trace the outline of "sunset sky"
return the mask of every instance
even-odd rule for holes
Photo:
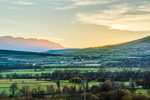
[[[19,37],[30,38],[47,39],[54,42],[59,43],[65,47],[73,48],[77,48],[94,47],[106,45],[115,44],[129,41],[148,36],[150,35],[150,0],[0,0],[0,36],[8,36]]]

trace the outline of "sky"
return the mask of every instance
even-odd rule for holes
[[[29,38],[46,39],[60,44],[65,47],[70,48],[76,48],[97,47],[107,45],[116,44],[134,40],[145,37],[150,35],[150,0],[0,0],[0,36],[7,36],[20,37]]]

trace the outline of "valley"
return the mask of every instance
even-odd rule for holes
[[[71,89],[76,89],[73,91],[77,94],[70,94],[75,95],[81,96],[85,91],[86,86],[86,92],[95,95],[101,91],[101,93],[115,90],[120,92],[119,88],[124,89],[124,91],[130,91],[131,94],[137,95],[140,93],[143,95],[149,95],[150,87],[149,83],[150,81],[148,76],[150,73],[150,56],[149,43],[150,37],[145,38],[141,39],[121,44],[113,45],[109,46],[88,48],[80,49],[72,49],[52,50],[44,52],[32,52],[24,51],[4,50],[0,50],[0,91],[1,93],[5,92],[11,98],[17,95],[20,97],[26,97],[25,93],[33,93],[28,97],[40,99],[49,98],[54,99],[59,98],[58,94],[61,95],[65,93],[66,97],[61,96],[61,98],[68,98],[68,94]],[[105,87],[106,84],[113,84],[109,88]],[[73,96],[70,98],[75,99],[75,97]],[[100,88],[102,90],[96,90]],[[67,90],[69,92],[63,92]]]

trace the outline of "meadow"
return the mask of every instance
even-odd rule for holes
[[[19,75],[22,74],[30,74],[34,75],[39,74],[40,75],[42,73],[52,73],[59,70],[59,71],[72,70],[78,70],[82,73],[89,72],[98,72],[99,68],[45,68],[44,70],[40,69],[36,69],[36,71],[33,69],[14,69],[4,70],[0,72],[0,76],[1,75],[4,77],[6,77],[6,75],[14,74],[15,73]],[[137,71],[141,70],[142,71],[146,71],[144,70],[150,71],[150,69],[148,68],[131,68],[133,69],[129,68],[119,68],[115,67],[117,68],[103,68],[103,70],[111,72],[118,72],[126,70],[133,71]]]
[[[14,79],[11,81],[8,79],[1,79],[0,82],[0,93],[4,92],[8,95],[12,94],[11,93],[10,88],[11,84],[16,83],[17,83],[18,89],[15,93],[16,94],[20,94],[21,96],[20,92],[20,88],[21,90],[23,86],[27,86],[29,89],[29,91],[35,90],[39,90],[42,91],[47,90],[47,86],[52,85],[53,85],[56,90],[57,88],[57,86],[55,82],[53,81],[49,81],[41,80],[37,81],[36,79]],[[60,87],[61,91],[62,89],[66,84],[68,87],[72,86],[76,86],[77,88],[77,89],[82,86],[81,84],[77,84],[77,83],[70,82],[67,80],[60,80]],[[137,94],[141,93],[145,95],[148,95],[148,90],[150,90],[150,89],[137,89],[133,92]],[[87,83],[89,84],[89,88],[93,86],[93,85],[97,85],[98,86],[104,82],[100,82],[92,81]],[[129,82],[124,82],[127,87],[129,84]]]
[[[41,92],[43,90],[47,90],[47,86],[52,85],[53,85],[56,90],[57,88],[57,86],[55,82],[53,81],[46,81],[43,79],[42,79],[38,81],[35,79],[14,79],[11,81],[8,79],[1,79],[0,82],[0,93],[4,92],[3,91],[7,93],[8,95],[11,94],[9,90],[9,89],[11,85],[11,84],[16,83],[18,87],[18,91],[20,88],[21,90],[23,86],[28,86],[30,91],[32,91],[34,89],[39,90],[40,88]],[[63,86],[67,85],[67,86],[71,87],[69,86],[76,86],[77,88],[77,89],[81,86],[82,86],[81,84],[77,84],[77,83],[70,82],[67,80],[60,80],[60,88],[62,91]],[[89,85],[90,88],[92,85],[99,85],[100,83],[101,82],[92,81],[88,83]],[[20,91],[16,92],[16,93],[20,93],[18,92]]]

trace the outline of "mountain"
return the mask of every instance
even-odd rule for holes
[[[66,48],[61,45],[57,43],[52,42],[48,40],[41,39],[31,38],[26,39],[22,37],[15,37],[17,38],[10,36],[2,36],[4,37],[0,37],[0,49],[11,50],[25,51],[29,51],[38,52],[50,50],[65,49],[63,48]]]

